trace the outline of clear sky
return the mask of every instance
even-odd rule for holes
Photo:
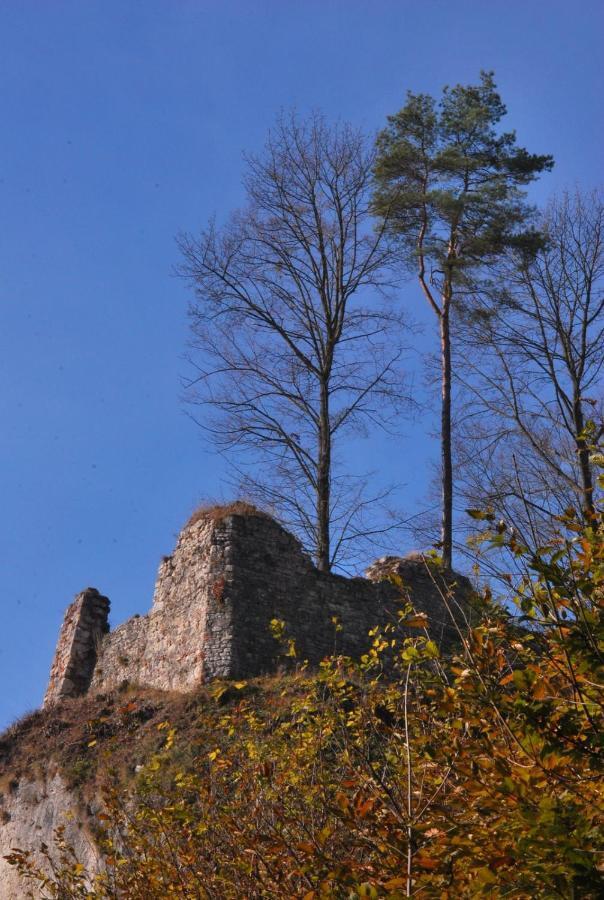
[[[0,374],[1,619],[0,640],[0,727],[40,704],[64,608],[81,588],[93,584],[112,599],[112,623],[149,608],[158,560],[172,549],[177,532],[199,499],[223,497],[221,460],[207,452],[179,400],[187,328],[185,287],[170,274],[177,259],[173,236],[180,230],[198,230],[215,211],[220,216],[241,202],[241,151],[259,149],[268,128],[281,107],[315,108],[373,130],[403,104],[406,89],[439,93],[444,84],[476,81],[480,68],[493,69],[521,145],[556,156],[556,167],[532,193],[537,202],[566,185],[593,186],[601,181],[604,4],[597,0],[209,0],[1,0],[0,5]],[[399,444],[377,444],[370,453],[403,485],[401,500],[409,512],[421,506],[435,449],[426,417],[412,424]],[[401,294],[411,303],[422,300],[407,287]]]

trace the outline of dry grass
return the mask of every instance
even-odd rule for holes
[[[216,523],[229,516],[234,515],[250,517],[255,516],[269,519],[272,518],[267,512],[246,501],[239,500],[226,504],[202,504],[195,510],[184,527],[189,527],[201,520],[210,520]]]
[[[157,728],[160,723],[168,721],[177,729],[180,752],[192,759],[200,753],[203,758],[215,746],[216,734],[225,705],[238,704],[247,698],[257,706],[259,713],[272,714],[280,704],[287,705],[287,696],[298,691],[298,676],[276,674],[253,679],[234,689],[226,682],[213,682],[189,693],[167,692],[125,684],[114,692],[65,700],[57,705],[25,716],[0,735],[0,795],[12,792],[22,780],[42,780],[50,772],[58,770],[70,788],[86,801],[98,795],[109,782],[127,784],[135,778],[137,766],[146,763],[165,741],[165,731]]]
[[[127,688],[110,695],[86,696],[61,702],[55,706],[26,715],[9,727],[0,737],[0,793],[7,793],[11,785],[23,779],[33,778],[55,766],[61,770],[72,787],[80,786],[87,781],[94,782],[98,760],[96,747],[123,740],[128,753],[132,754],[133,748],[130,737],[141,738],[140,726],[153,720],[161,721],[161,717],[173,704],[173,695],[151,690]],[[155,734],[146,729],[147,738],[141,742],[148,750],[148,739],[154,744],[157,740]],[[178,711],[179,705],[177,701],[174,706]]]

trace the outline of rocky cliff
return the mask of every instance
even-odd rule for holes
[[[40,774],[36,777],[12,778],[2,796],[0,802],[0,900],[19,900],[28,896],[27,888],[15,869],[3,857],[14,848],[28,849],[39,848],[43,842],[52,847],[55,830],[60,826],[64,828],[65,839],[73,849],[82,863],[94,871],[98,859],[93,836],[88,828],[89,811],[66,782],[58,770],[52,773]]]

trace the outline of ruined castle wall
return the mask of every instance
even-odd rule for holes
[[[295,639],[298,657],[316,665],[327,655],[339,653],[356,657],[367,651],[371,643],[368,633],[373,627],[399,623],[398,615],[407,598],[411,600],[415,608],[426,613],[430,622],[430,636],[446,650],[456,638],[456,627],[447,608],[448,603],[459,624],[467,612],[471,586],[466,579],[452,575],[447,579],[431,570],[420,557],[397,560],[396,571],[406,591],[387,581],[376,582],[363,578],[350,578],[319,572],[301,549],[297,540],[268,517],[230,517],[224,524],[229,533],[230,555],[236,569],[236,577],[229,582],[221,598],[211,598],[208,605],[207,620],[219,614],[231,621],[232,659],[229,677],[246,677],[274,670],[282,651],[271,634],[270,623],[273,618],[285,621],[287,635]],[[443,600],[454,577],[456,582],[455,596]],[[209,628],[207,634],[207,654],[213,652]]]
[[[132,618],[109,634],[103,641],[90,690],[97,692],[113,689],[125,681],[143,684],[166,690],[184,690],[193,688],[209,677],[227,676],[231,669],[231,625],[227,615],[220,615],[220,608],[212,615],[208,637],[206,617],[210,599],[221,595],[231,571],[227,560],[230,550],[228,529],[215,527],[213,522],[202,520],[182,531],[173,554],[161,563],[156,584],[152,608],[148,615]]]
[[[69,609],[60,638],[48,695],[51,700],[91,690],[97,692],[112,690],[126,681],[168,690],[188,690],[212,678],[245,678],[273,671],[282,659],[282,649],[271,634],[271,619],[284,620],[287,635],[294,638],[299,659],[308,659],[312,665],[334,652],[357,657],[370,646],[369,629],[396,622],[401,605],[401,591],[388,582],[319,573],[294,537],[265,515],[226,514],[201,517],[181,531],[174,553],[163,561],[159,570],[151,612],[132,618],[101,639],[102,617],[92,622],[93,611],[101,609],[98,592],[82,594]],[[429,614],[432,636],[440,642],[449,643],[453,631],[449,615],[433,578],[422,559],[396,560],[396,571],[406,584],[415,607]]]
[[[65,697],[83,694],[88,690],[96,663],[98,649],[108,628],[109,600],[93,588],[88,588],[77,596],[66,612],[61,629],[44,701],[44,705],[49,705]]]
[[[230,672],[231,643],[228,638],[229,622],[223,621],[225,638],[220,649],[216,647],[211,670],[207,656],[208,635],[207,613],[215,595],[219,596],[227,579],[232,575],[229,566],[229,532],[208,519],[201,519],[181,532],[174,552],[161,566],[156,586],[152,608],[149,618],[147,647],[141,670],[141,681],[166,689],[190,689],[211,677]]]
[[[389,584],[378,585],[363,579],[351,579],[319,572],[300,548],[295,539],[269,519],[237,517],[230,521],[232,554],[237,563],[237,578],[221,601],[231,608],[233,655],[230,677],[245,677],[275,670],[282,650],[271,634],[270,623],[273,618],[285,621],[287,635],[294,638],[299,659],[308,659],[313,665],[334,652],[356,655],[366,650],[369,643],[367,633],[371,627],[396,619],[400,593]],[[333,617],[342,624],[342,630],[337,632]],[[210,615],[214,612],[216,602],[210,607]]]
[[[140,669],[147,641],[147,634],[148,616],[136,616],[128,620],[105,636],[99,649],[95,670],[91,680],[90,689],[94,693],[106,691],[117,687],[125,681],[132,683],[140,683]]]

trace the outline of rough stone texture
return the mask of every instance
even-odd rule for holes
[[[446,645],[456,633],[438,584],[444,593],[455,578],[455,599],[448,602],[461,623],[471,589],[468,581],[459,576],[439,574],[420,557],[381,559],[368,572],[370,577],[350,579],[317,571],[294,537],[266,515],[217,513],[197,516],[180,534],[174,553],[160,564],[152,608],[147,615],[134,617],[103,637],[97,649],[96,638],[103,628],[101,596],[96,592],[85,591],[67,611],[53,668],[46,703],[88,691],[103,692],[128,681],[167,690],[188,690],[211,678],[244,678],[272,671],[279,665],[281,649],[269,631],[272,618],[286,622],[287,635],[295,639],[299,658],[314,664],[333,652],[356,656],[367,649],[370,628],[396,621],[401,602],[401,589],[383,579],[395,572],[403,582],[415,607],[429,614],[433,638]],[[332,617],[342,622],[342,631],[336,631]],[[90,617],[95,609],[99,614],[91,626]]]
[[[372,581],[379,582],[391,579],[394,575],[394,583],[401,586],[412,602],[416,610],[426,613],[429,618],[431,637],[441,646],[446,647],[458,638],[457,628],[464,629],[470,624],[473,617],[472,598],[474,592],[471,583],[466,577],[452,571],[443,572],[429,558],[417,552],[404,557],[386,556],[377,559],[365,572],[366,577]]]
[[[208,608],[215,605],[221,582],[227,575],[228,563],[229,528],[207,519],[202,519],[182,531],[173,555],[164,559],[160,565],[151,611],[146,615],[129,619],[103,640],[91,687],[95,691],[105,691],[120,685],[124,680],[168,690],[187,690],[216,675],[229,675],[230,646],[228,636],[228,621],[217,627],[215,614]],[[211,647],[206,646],[206,633],[209,629]]]
[[[76,799],[57,773],[43,781],[31,780],[22,780],[9,792],[2,795],[0,801],[0,900],[21,900],[28,896],[26,884],[19,877],[15,868],[9,865],[3,858],[12,848],[35,849],[44,841],[53,852],[53,831],[60,825],[65,825],[65,837],[75,850],[79,861],[85,864],[89,872],[98,869],[98,856],[93,839],[86,826],[87,818],[86,811],[79,808]],[[38,864],[45,865],[39,854],[35,859]]]
[[[108,631],[109,600],[93,588],[88,588],[79,594],[68,608],[65,614],[51,670],[48,687],[44,700],[44,706],[56,702],[62,698],[86,693],[95,667],[98,649],[104,636]]]
[[[257,521],[243,518],[234,523],[231,538],[234,557],[238,561],[237,577],[225,592],[223,602],[230,610],[232,644],[231,677],[245,677],[271,671],[278,662],[279,650],[269,631],[270,620],[276,618],[286,621],[288,635],[295,639],[299,658],[315,664],[334,652],[357,656],[366,651],[369,644],[368,633],[372,627],[398,622],[397,614],[401,607],[401,590],[390,582],[348,578],[319,572],[302,552],[294,538],[270,520]],[[426,612],[436,627],[436,637],[450,643],[454,632],[450,622],[445,622],[446,614],[440,594],[422,559],[404,560],[405,582],[415,607]],[[332,620],[336,617],[343,629],[337,632]]]

